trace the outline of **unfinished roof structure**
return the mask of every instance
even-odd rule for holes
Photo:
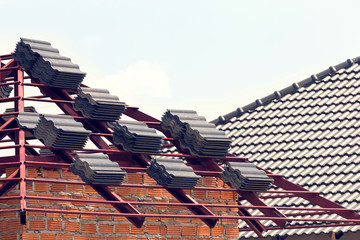
[[[245,157],[258,166],[274,173],[283,175],[286,179],[311,191],[317,191],[323,197],[344,207],[359,211],[360,191],[360,148],[359,144],[360,138],[359,110],[360,102],[360,58],[354,58],[312,76],[304,80],[256,101],[246,106],[219,118],[213,122],[232,139],[231,153],[237,156]],[[345,226],[341,224],[330,225],[318,223],[311,228],[300,229],[307,222],[293,223],[289,224],[298,229],[277,230],[269,231],[263,235],[268,236],[283,236],[317,234],[333,232],[354,232],[359,230],[359,224],[350,224]],[[273,199],[266,199],[267,203],[274,206],[301,207],[306,208],[314,206],[314,202],[301,199],[283,196],[283,198]],[[245,225],[240,224],[240,237],[251,238],[255,237]],[[334,215],[329,213],[324,215],[315,212],[311,214],[314,218],[338,218]],[[268,222],[265,226],[269,229],[279,229],[274,223]],[[285,213],[293,214],[293,210]]]
[[[226,151],[230,144],[226,136],[194,111],[169,110],[160,121],[140,111],[138,107],[126,105],[107,91],[92,89],[82,83],[85,75],[69,58],[61,56],[48,42],[21,38],[13,55],[0,55],[0,83],[4,113],[0,115],[1,151],[11,150],[12,156],[0,156],[0,172],[6,174],[0,181],[1,221],[5,221],[5,231],[18,238],[13,220],[17,219],[28,228],[20,230],[33,238],[42,238],[42,234],[52,234],[58,238],[62,233],[74,236],[80,233],[87,239],[96,238],[112,239],[120,236],[124,239],[143,239],[150,234],[156,234],[169,239],[178,236],[205,238],[219,236],[228,239],[236,237],[239,232],[230,231],[240,220],[242,235],[252,232],[261,237],[271,229],[294,229],[311,227],[314,222],[323,226],[351,226],[360,224],[360,218],[353,205],[343,206],[337,203],[338,199],[329,200],[317,191],[306,189],[279,174],[260,169],[267,160],[256,162],[257,166],[243,157],[234,156]],[[24,106],[29,102],[43,102],[56,105],[60,113],[54,115]],[[300,205],[288,205],[284,198],[297,199],[308,204],[304,207]],[[39,95],[27,96],[27,88],[39,89]],[[56,229],[48,225],[59,221],[69,221]],[[128,120],[115,121],[121,115],[128,116]],[[105,219],[106,223],[90,226]],[[4,220],[5,216],[11,216],[11,220]],[[14,109],[4,111],[9,105]],[[273,148],[283,143],[275,142]],[[14,90],[10,96],[10,85]],[[231,153],[239,153],[232,148]],[[114,225],[118,220],[121,225]]]

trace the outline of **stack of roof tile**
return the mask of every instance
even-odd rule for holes
[[[123,112],[126,110],[126,106],[124,102],[120,102],[118,97],[110,94],[108,90],[104,89],[90,88],[79,88],[79,93],[75,99],[73,105],[74,109],[80,112],[85,117],[102,120],[113,121],[118,120]]]
[[[34,108],[36,107],[31,106],[27,106],[25,107],[24,108],[24,112],[30,112],[37,113],[36,109]],[[10,113],[15,112],[15,108],[7,108],[5,111],[5,113]]]
[[[119,168],[118,164],[110,160],[107,155],[100,153],[94,154],[75,154],[75,162],[70,165],[70,168],[74,174],[79,175],[83,181],[93,184],[97,184],[116,185],[121,184],[124,179],[126,172]]]
[[[50,146],[56,148],[82,149],[86,143],[91,132],[83,128],[82,124],[77,122],[70,116],[45,114],[40,117],[40,120],[37,126],[34,130],[35,137],[43,141],[46,146]]]
[[[267,190],[272,185],[273,179],[268,177],[264,171],[257,169],[253,163],[245,162],[228,162],[224,170],[221,174],[221,179],[225,182],[229,183],[232,187],[240,190],[259,191],[263,191]]]
[[[108,123],[109,126],[114,130],[113,135],[113,139],[115,144],[121,146],[124,150],[132,152],[145,153],[158,153],[161,151],[162,137],[156,133],[154,129],[147,127],[146,123],[138,122],[134,122],[119,120],[113,123]]]
[[[196,175],[191,167],[187,166],[182,159],[168,158],[153,158],[151,162],[146,171],[147,171],[148,175],[156,180],[158,184],[166,187],[177,188],[194,188],[198,182],[201,176]]]
[[[1,86],[0,89],[0,98],[7,98],[9,97],[11,92],[13,89],[14,88],[8,85],[4,85],[6,86]]]
[[[17,43],[15,51],[13,54],[14,59],[20,63],[22,67],[30,69],[32,76],[38,78],[42,84],[46,84],[55,87],[77,89],[87,73],[80,71],[79,66],[71,62],[71,59],[60,55],[58,49],[52,47],[50,43],[44,41],[21,38],[19,43]]]
[[[231,140],[227,138],[224,132],[217,129],[214,124],[206,122],[205,118],[201,116],[198,116],[196,112],[191,110],[167,110],[162,118],[161,125],[165,131],[168,131],[174,138],[178,139],[182,147],[190,151],[191,154],[204,157],[223,157],[227,155]]]
[[[54,155],[54,152],[50,149],[40,149],[39,154],[42,156],[50,155]]]
[[[18,125],[21,129],[25,129],[34,130],[37,126],[40,120],[40,116],[38,113],[34,112],[19,112],[19,113],[16,119]]]

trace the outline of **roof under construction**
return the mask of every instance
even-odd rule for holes
[[[158,185],[141,185],[147,188],[161,188],[167,191],[193,214],[181,215],[182,218],[198,218],[210,227],[214,227],[220,219],[238,219],[249,227],[242,231],[252,231],[260,237],[269,229],[298,228],[309,228],[315,222],[325,227],[356,225],[360,224],[360,216],[350,207],[345,207],[324,197],[318,192],[309,190],[294,183],[280,174],[275,174],[261,168],[261,162],[249,162],[247,158],[235,156],[228,152],[230,141],[223,131],[218,129],[193,110],[168,110],[161,121],[141,112],[139,108],[125,104],[105,90],[92,89],[82,83],[85,75],[70,58],[61,56],[58,50],[48,42],[26,39],[21,39],[12,55],[0,55],[1,104],[13,103],[13,112],[8,111],[0,115],[1,149],[15,149],[15,155],[8,157],[0,157],[0,172],[3,173],[7,167],[18,167],[12,175],[0,179],[0,200],[20,200],[20,209],[0,209],[0,212],[21,211],[21,223],[26,223],[26,212],[65,213],[123,216],[136,226],[141,227],[147,217],[172,218],[180,216],[173,214],[151,214],[139,211],[135,206],[148,204],[155,208],[161,206],[169,206],[173,203],[157,202],[155,197],[152,202],[128,202],[119,195],[110,190],[109,186],[136,187],[122,182],[126,173],[135,172],[147,173],[157,181]],[[45,197],[31,196],[27,194],[26,183],[36,181],[63,184],[81,184],[90,186],[105,199],[101,202],[111,204],[118,212],[71,211],[64,209],[51,209],[28,207],[27,200],[32,199],[60,200],[54,197]],[[246,204],[231,205],[219,204],[215,206],[230,209],[238,209],[238,215],[219,215],[211,211],[212,204],[200,204],[186,193],[184,189],[192,189],[236,192]],[[68,168],[81,177],[82,181],[30,178],[26,177],[26,168],[31,166],[53,168]],[[57,106],[61,114],[50,114],[37,109],[30,114],[24,113],[27,102],[47,102]],[[215,176],[227,183],[227,187],[196,187],[197,180],[205,176]],[[265,199],[283,200],[283,197],[301,199],[310,204],[306,207],[298,206],[288,206],[285,201],[281,206],[277,202],[271,206]],[[28,86],[40,89],[40,94],[36,96],[26,96]],[[20,189],[18,196],[3,196],[18,184]],[[41,155],[39,149],[49,149],[53,155]],[[168,152],[169,143],[177,152]],[[122,116],[127,116],[131,120],[117,120]],[[80,201],[71,198],[64,201]],[[301,221],[302,225],[290,224]],[[14,87],[11,94],[9,86]],[[268,222],[274,223],[270,228]],[[90,143],[95,147],[89,148]],[[251,209],[257,210],[254,214]]]

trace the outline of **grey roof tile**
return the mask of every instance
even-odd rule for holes
[[[358,209],[360,204],[360,72],[359,57],[351,61],[349,60],[333,67],[280,91],[281,96],[273,94],[266,97],[259,107],[259,101],[248,105],[241,111],[237,110],[224,116],[222,121],[218,119],[213,121],[232,138],[232,142],[230,152],[243,157],[248,157],[251,162],[274,173],[283,174],[287,179],[312,191],[319,191],[321,195],[346,207]],[[264,236],[319,233],[324,232],[336,231],[337,227],[321,228],[271,231],[266,232]],[[265,199],[270,205],[289,206],[313,206],[301,198],[280,198],[278,199]],[[343,231],[358,231],[360,226],[339,227]],[[256,237],[253,232],[240,232],[240,238]],[[337,215],[321,216],[312,217],[327,218],[337,218]],[[264,223],[272,225],[270,221],[262,221]],[[247,226],[241,223],[240,227]],[[297,222],[292,224],[302,224]]]
[[[148,127],[145,123],[141,122],[136,122],[121,120],[111,123],[109,121],[108,125],[114,130],[113,135],[113,139],[115,144],[122,147],[122,149],[128,151],[132,152],[145,153],[159,153],[161,149],[162,137],[156,133],[156,130]]]
[[[114,121],[119,119],[122,113],[126,110],[126,106],[124,102],[120,102],[117,96],[111,95],[108,90],[104,89],[90,88],[79,88],[79,93],[75,99],[74,98],[73,108],[84,116],[93,119],[110,121]]]
[[[75,162],[70,165],[70,168],[73,173],[80,176],[84,182],[87,182],[93,184],[118,185],[121,184],[124,179],[126,172],[119,168],[118,163],[112,162],[106,154],[100,153],[93,154],[75,154]]]
[[[54,87],[69,88],[77,89],[87,73],[80,71],[79,66],[71,62],[71,59],[60,55],[58,49],[52,47],[49,42],[42,41],[24,38],[21,38],[17,45],[14,53],[12,54],[15,60],[19,62],[24,68],[29,68],[29,69],[33,76],[39,79],[41,83]]]
[[[82,149],[85,145],[91,132],[92,131],[85,130],[82,124],[74,120],[71,116],[63,115],[44,114],[40,118],[39,122],[34,130],[34,136],[40,140],[42,140],[45,145],[57,148]]]
[[[201,177],[195,174],[192,168],[185,164],[184,160],[180,159],[170,158],[161,158],[153,158],[150,163],[146,170],[148,175],[156,180],[158,184],[168,187],[177,188],[194,188],[198,182]]]

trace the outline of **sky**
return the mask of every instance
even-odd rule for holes
[[[188,109],[195,110],[209,121],[292,84],[298,82],[331,66],[360,55],[360,33],[358,29],[360,1],[304,0],[300,1],[264,0],[245,1],[241,0],[184,0],[180,1],[158,0],[66,0],[58,1],[32,0],[0,0],[0,6],[2,19],[0,39],[0,54],[7,54],[13,52],[20,37],[32,38],[51,42],[52,46],[60,49],[60,54],[71,58],[87,75],[83,83],[91,87],[105,88],[131,106],[137,106],[146,113],[158,118],[168,109]]]

